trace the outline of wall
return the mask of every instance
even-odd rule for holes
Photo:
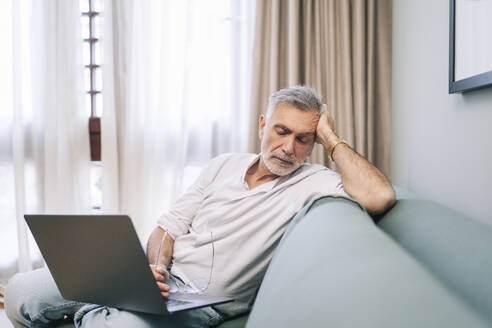
[[[449,18],[449,0],[394,0],[393,9],[393,92],[392,157],[392,182],[453,208],[457,209],[492,225],[492,88],[484,89],[464,94],[448,94]]]

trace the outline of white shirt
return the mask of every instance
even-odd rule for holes
[[[213,268],[211,282],[204,294],[235,297],[235,302],[217,306],[220,311],[230,315],[237,315],[250,309],[257,289],[260,284],[277,245],[291,219],[311,200],[323,195],[333,194],[347,196],[342,186],[340,174],[320,165],[305,163],[291,174],[269,181],[250,190],[245,180],[246,171],[259,160],[259,155],[251,154],[225,154],[212,159],[196,181],[177,202],[172,205],[171,210],[158,220],[158,225],[167,230],[174,240],[173,263],[171,273],[200,289],[206,286],[209,279],[213,261]]]

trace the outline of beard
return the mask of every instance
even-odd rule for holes
[[[298,159],[291,155],[287,155],[279,151],[274,151],[270,153],[265,153],[262,149],[261,157],[267,168],[270,172],[278,176],[285,176],[293,172],[303,164],[303,161]]]

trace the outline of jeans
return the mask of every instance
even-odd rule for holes
[[[44,268],[38,270],[17,274],[10,280],[5,293],[5,309],[7,316],[16,328],[21,327],[55,327],[59,324],[73,321],[76,328],[123,327],[139,328],[172,327],[215,327],[224,321],[223,317],[211,307],[183,311],[168,315],[156,315],[129,311],[103,306],[64,300],[59,291],[48,269]]]

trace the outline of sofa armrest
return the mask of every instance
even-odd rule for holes
[[[316,201],[310,209],[302,212],[297,216],[274,256],[266,274],[246,327],[418,327],[485,327],[478,317],[448,291],[416,261],[376,227],[367,213],[360,208],[358,204],[348,199],[325,197]]]
[[[384,231],[439,279],[444,284],[485,318],[492,324],[492,259],[491,255],[492,247],[492,227],[469,217],[459,212],[429,200],[413,198],[415,199],[399,199],[396,204],[377,225]]]

